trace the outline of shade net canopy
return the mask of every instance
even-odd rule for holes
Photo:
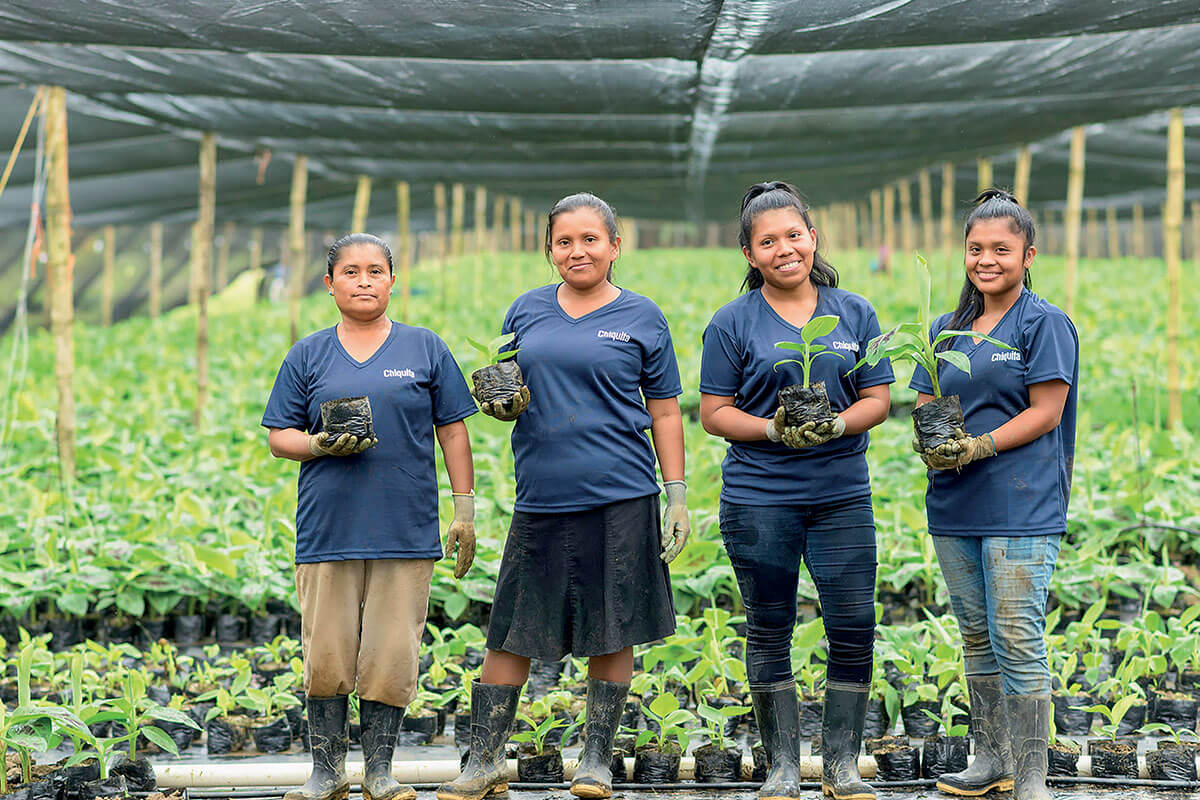
[[[188,220],[196,213],[197,143],[202,130],[218,137],[217,219],[257,224],[285,223],[292,157],[309,158],[308,224],[342,231],[348,224],[357,174],[374,177],[371,224],[394,226],[394,180],[411,182],[415,229],[431,228],[434,183],[482,185],[541,210],[574,190],[594,190],[628,217],[730,221],[747,184],[770,177],[792,180],[817,204],[861,200],[874,188],[948,161],[959,165],[957,199],[974,194],[976,156],[995,157],[997,183],[1009,183],[1015,147],[1033,144],[1032,206],[1056,207],[1066,197],[1067,128],[1089,124],[1086,202],[1158,205],[1165,185],[1165,108],[1200,106],[1200,5],[1192,0],[802,0],[632,2],[626,0],[451,2],[185,0],[82,2],[9,0],[0,11],[0,142],[12,142],[37,84],[68,88],[72,203],[77,225]],[[0,228],[27,225],[36,146],[30,137],[0,203]],[[1200,137],[1188,143],[1189,186],[1200,188]],[[1187,111],[1194,132],[1200,112]]]

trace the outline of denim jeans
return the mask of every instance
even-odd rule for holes
[[[1051,689],[1044,637],[1046,604],[1049,585],[1059,551],[1061,535],[978,537],[933,536],[934,545],[963,639],[966,676],[1001,674],[1005,694],[1047,694]]]
[[[768,688],[794,679],[789,656],[797,612],[797,586],[801,561],[807,565],[819,595],[829,649],[826,680],[866,684],[871,680],[875,623],[874,592],[876,569],[876,547],[872,505],[870,495],[830,503],[779,507],[744,505],[720,502],[720,530],[740,587],[747,618],[747,665],[750,688]]]

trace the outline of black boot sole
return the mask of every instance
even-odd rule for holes
[[[995,781],[982,788],[966,788],[953,786],[937,781],[936,788],[941,791],[955,796],[976,797],[981,796],[991,791],[998,791],[1011,792],[1014,788],[1014,778],[1008,778]]]

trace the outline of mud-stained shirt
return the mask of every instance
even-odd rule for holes
[[[1065,313],[1026,288],[988,335],[1017,348],[1011,351],[982,340],[977,344],[969,337],[952,338],[953,348],[966,354],[971,364],[971,376],[942,361],[937,375],[943,396],[959,395],[968,435],[989,433],[1030,407],[1028,386],[1057,379],[1070,385],[1059,426],[1027,444],[968,465],[957,471],[930,471],[926,499],[929,530],[934,535],[973,536],[1053,535],[1065,533],[1074,452],[1078,369],[1078,334]],[[919,392],[933,394],[929,374],[918,366],[909,386]],[[931,338],[945,328],[953,315],[948,313],[933,321]]]
[[[800,354],[774,346],[781,341],[801,342],[801,329],[784,320],[755,288],[716,311],[704,333],[700,378],[700,393],[734,398],[734,406],[754,416],[771,418],[779,406],[778,390],[803,380],[799,364],[774,365],[782,359],[798,358]],[[796,450],[767,440],[748,442],[731,440],[722,467],[722,501],[754,506],[835,502],[871,493],[866,457],[870,434],[864,433],[841,437],[818,446]],[[810,382],[824,381],[832,412],[843,411],[859,399],[859,390],[895,381],[889,360],[852,372],[868,341],[880,332],[875,311],[867,300],[857,294],[831,287],[818,287],[818,299],[814,315],[837,315],[840,321],[832,332],[815,340],[837,355],[821,355],[812,362]]]
[[[377,446],[358,455],[320,457],[300,463],[296,523],[296,563],[365,559],[441,557],[433,427],[460,421],[477,411],[462,374],[447,345],[433,331],[394,322],[386,340],[369,359],[359,363],[343,348],[333,327],[308,335],[291,348],[278,372],[261,424],[269,428],[294,428],[314,434],[322,430],[320,405],[324,401],[362,395],[369,397]]]
[[[680,378],[667,321],[655,302],[624,288],[613,302],[578,318],[572,318],[558,305],[556,284],[527,291],[513,302],[503,323],[503,332],[517,334],[509,348],[518,350],[516,358],[531,394],[530,407],[517,418],[511,437],[515,464],[517,510],[536,513],[557,513],[592,509],[618,501],[658,494],[654,451],[647,433],[652,421],[644,400],[677,397],[681,392]]]

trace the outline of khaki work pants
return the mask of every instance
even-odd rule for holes
[[[416,695],[419,648],[426,619],[434,559],[381,559],[322,562],[296,565],[295,576],[301,610],[304,665],[304,689],[308,696],[323,698],[349,694],[356,689],[360,698],[399,707],[407,706]]]

